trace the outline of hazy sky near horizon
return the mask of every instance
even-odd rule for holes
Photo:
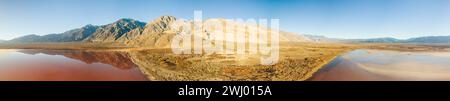
[[[179,18],[193,19],[194,10],[203,10],[203,19],[212,18],[242,18],[246,19],[253,18],[275,18],[280,19],[280,29],[285,31],[306,34],[321,35],[334,38],[344,38],[348,39],[359,38],[391,37],[404,39],[414,37],[436,35],[450,35],[450,0],[0,0],[0,39],[10,39],[29,34],[33,34],[42,35],[54,33],[61,33],[68,30],[81,27],[87,24],[100,25],[111,23],[121,18],[130,18],[146,22],[148,22],[162,15],[172,15]]]

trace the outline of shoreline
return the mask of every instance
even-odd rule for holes
[[[330,60],[325,60],[327,61],[320,64],[314,68],[309,72],[306,74],[304,78],[300,79],[300,81],[306,81],[312,77],[317,72],[321,69],[325,67],[324,66],[328,65],[330,63],[338,57],[341,56],[341,55],[351,51],[354,51],[352,50],[347,50],[349,51],[342,52],[342,53],[337,55],[332,58],[328,59]]]
[[[208,56],[190,55],[181,55],[179,56],[172,54],[170,48],[131,47],[109,44],[92,44],[70,43],[46,44],[38,44],[18,45],[19,46],[0,44],[0,49],[30,49],[53,50],[69,50],[92,51],[121,51],[129,53],[133,63],[137,65],[140,71],[148,76],[150,80],[154,80],[152,76],[158,80],[169,81],[197,81],[225,80],[248,81],[306,81],[312,77],[327,65],[340,56],[351,51],[358,49],[400,50],[408,50],[413,51],[425,49],[430,49],[430,51],[440,51],[448,49],[448,47],[434,46],[415,46],[405,45],[397,48],[393,47],[398,45],[375,44],[367,45],[341,44],[317,43],[299,43],[283,44],[280,50],[280,63],[272,66],[263,66],[259,65],[253,60],[257,58],[251,58],[242,64],[242,61],[239,56],[229,55],[212,55]]]

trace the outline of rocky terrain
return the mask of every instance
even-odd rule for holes
[[[110,24],[98,26],[91,25],[87,25],[81,28],[71,30],[58,34],[50,34],[41,36],[32,34],[16,38],[8,41],[10,43],[40,43],[65,42],[96,43],[116,43],[118,44],[136,47],[166,48],[168,48],[173,37],[181,31],[179,30],[174,30],[169,27],[177,18],[170,16],[162,16],[147,23],[146,23],[131,19],[120,19]],[[312,40],[299,34],[280,31],[280,41],[293,42],[307,42]],[[204,21],[204,25],[205,29],[201,32],[206,32],[207,35],[210,35],[211,31],[210,29],[206,29],[211,21],[220,21],[226,25],[228,23],[237,23],[244,26],[244,23],[232,22],[227,22],[223,19],[208,19]],[[186,21],[183,23],[191,24],[193,21]],[[203,36],[204,39],[209,38],[209,36]],[[254,25],[252,26],[246,26],[249,27],[258,27]],[[245,33],[247,37],[249,32]]]
[[[101,26],[99,29],[98,29],[91,35],[85,39],[84,40],[84,41],[91,42],[98,42],[102,43],[107,42],[114,42],[120,38],[124,36],[124,35],[132,30],[141,28],[146,25],[144,24],[146,23],[138,21],[131,19],[122,19],[110,24]]]

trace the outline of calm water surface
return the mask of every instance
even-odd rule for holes
[[[136,65],[132,62],[126,52],[100,51],[59,50],[30,50],[0,49],[0,81],[90,81],[137,81],[148,80],[144,74],[140,72]],[[355,81],[366,80],[373,81],[407,80],[450,80],[450,52],[406,52],[379,50],[366,50],[362,49],[349,52],[338,57],[326,66],[313,75],[309,80],[316,81]]]
[[[68,50],[26,50],[4,49],[0,49],[0,81],[7,81],[11,80],[16,81],[136,81],[147,80],[144,74],[142,74],[134,63],[129,58],[126,53],[121,52],[103,51],[90,51]]]
[[[362,80],[367,81],[381,81],[404,80],[417,80],[421,81],[434,80],[442,80],[446,81],[450,80],[450,52],[401,52],[397,51],[375,50],[366,50],[362,49],[353,51],[338,57],[326,66],[313,75],[314,76],[308,80],[317,81],[358,81]]]

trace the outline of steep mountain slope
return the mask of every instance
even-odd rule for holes
[[[134,29],[144,27],[145,24],[146,23],[131,19],[122,19],[110,24],[101,26],[100,28],[96,30],[93,34],[84,40],[84,41],[91,42],[114,42],[121,37],[126,33],[129,32]]]
[[[60,35],[60,40],[64,42],[71,41],[79,41],[83,40],[94,33],[97,30],[98,26],[90,25],[91,24],[87,25],[79,29],[76,29],[65,32],[61,34]]]
[[[170,43],[169,43],[172,38],[175,34],[174,32],[170,32],[170,25],[176,18],[172,16],[162,16],[153,21],[149,22],[144,28],[138,28],[133,30],[128,33],[125,34],[124,37],[119,38],[119,42],[122,42],[128,45],[135,46],[157,47],[165,47],[165,48],[169,47]]]
[[[144,28],[145,29],[136,29],[124,35],[125,37],[120,38],[119,41],[120,41],[129,45],[136,46],[153,47],[162,48],[166,48],[170,47],[171,41],[174,36],[182,30],[178,29],[180,30],[171,29],[171,25],[175,23],[176,18],[172,16],[163,16],[161,17],[148,23]],[[199,36],[203,39],[209,39],[211,38],[212,30],[210,25],[213,25],[210,23],[218,23],[216,22],[223,23],[225,27],[228,24],[237,24],[244,25],[245,23],[232,22],[228,22],[227,23],[225,19],[208,19],[203,22],[203,27],[204,29],[200,32],[204,32],[202,36]],[[311,40],[303,36],[298,34],[281,31],[280,32],[280,41],[291,42],[307,42],[311,41]],[[184,21],[183,24],[193,24],[193,21]],[[244,36],[248,37],[249,35],[247,31]],[[256,26],[247,26],[247,28],[250,27],[258,27]],[[187,34],[191,34],[193,33],[189,33]],[[181,22],[176,22],[179,23]]]
[[[29,35],[17,38],[10,41],[11,42],[20,42],[24,43],[35,42],[83,42],[106,43],[119,43],[131,46],[141,47],[164,48],[169,48],[173,37],[180,33],[183,30],[177,29],[171,29],[171,25],[173,25],[176,20],[176,18],[172,16],[162,16],[148,23],[148,24],[131,19],[121,19],[117,21],[110,24],[99,26],[87,25],[83,27],[78,29],[74,29],[60,34],[51,34],[42,36],[34,35]],[[208,19],[203,22],[204,28],[201,32],[203,32],[201,38],[204,39],[210,39],[212,34],[211,23],[223,23],[225,27],[228,24],[234,24],[243,26],[246,28],[260,28],[256,25],[247,25],[246,23],[236,22],[234,21],[228,22],[224,19]],[[307,42],[312,41],[304,36],[298,34],[280,31],[280,41],[285,42]],[[184,20],[176,23],[187,24],[193,24],[193,20]],[[248,37],[250,32],[245,32],[244,36]],[[192,34],[192,31],[188,33],[188,34]],[[255,40],[249,40],[252,41],[257,41]]]

